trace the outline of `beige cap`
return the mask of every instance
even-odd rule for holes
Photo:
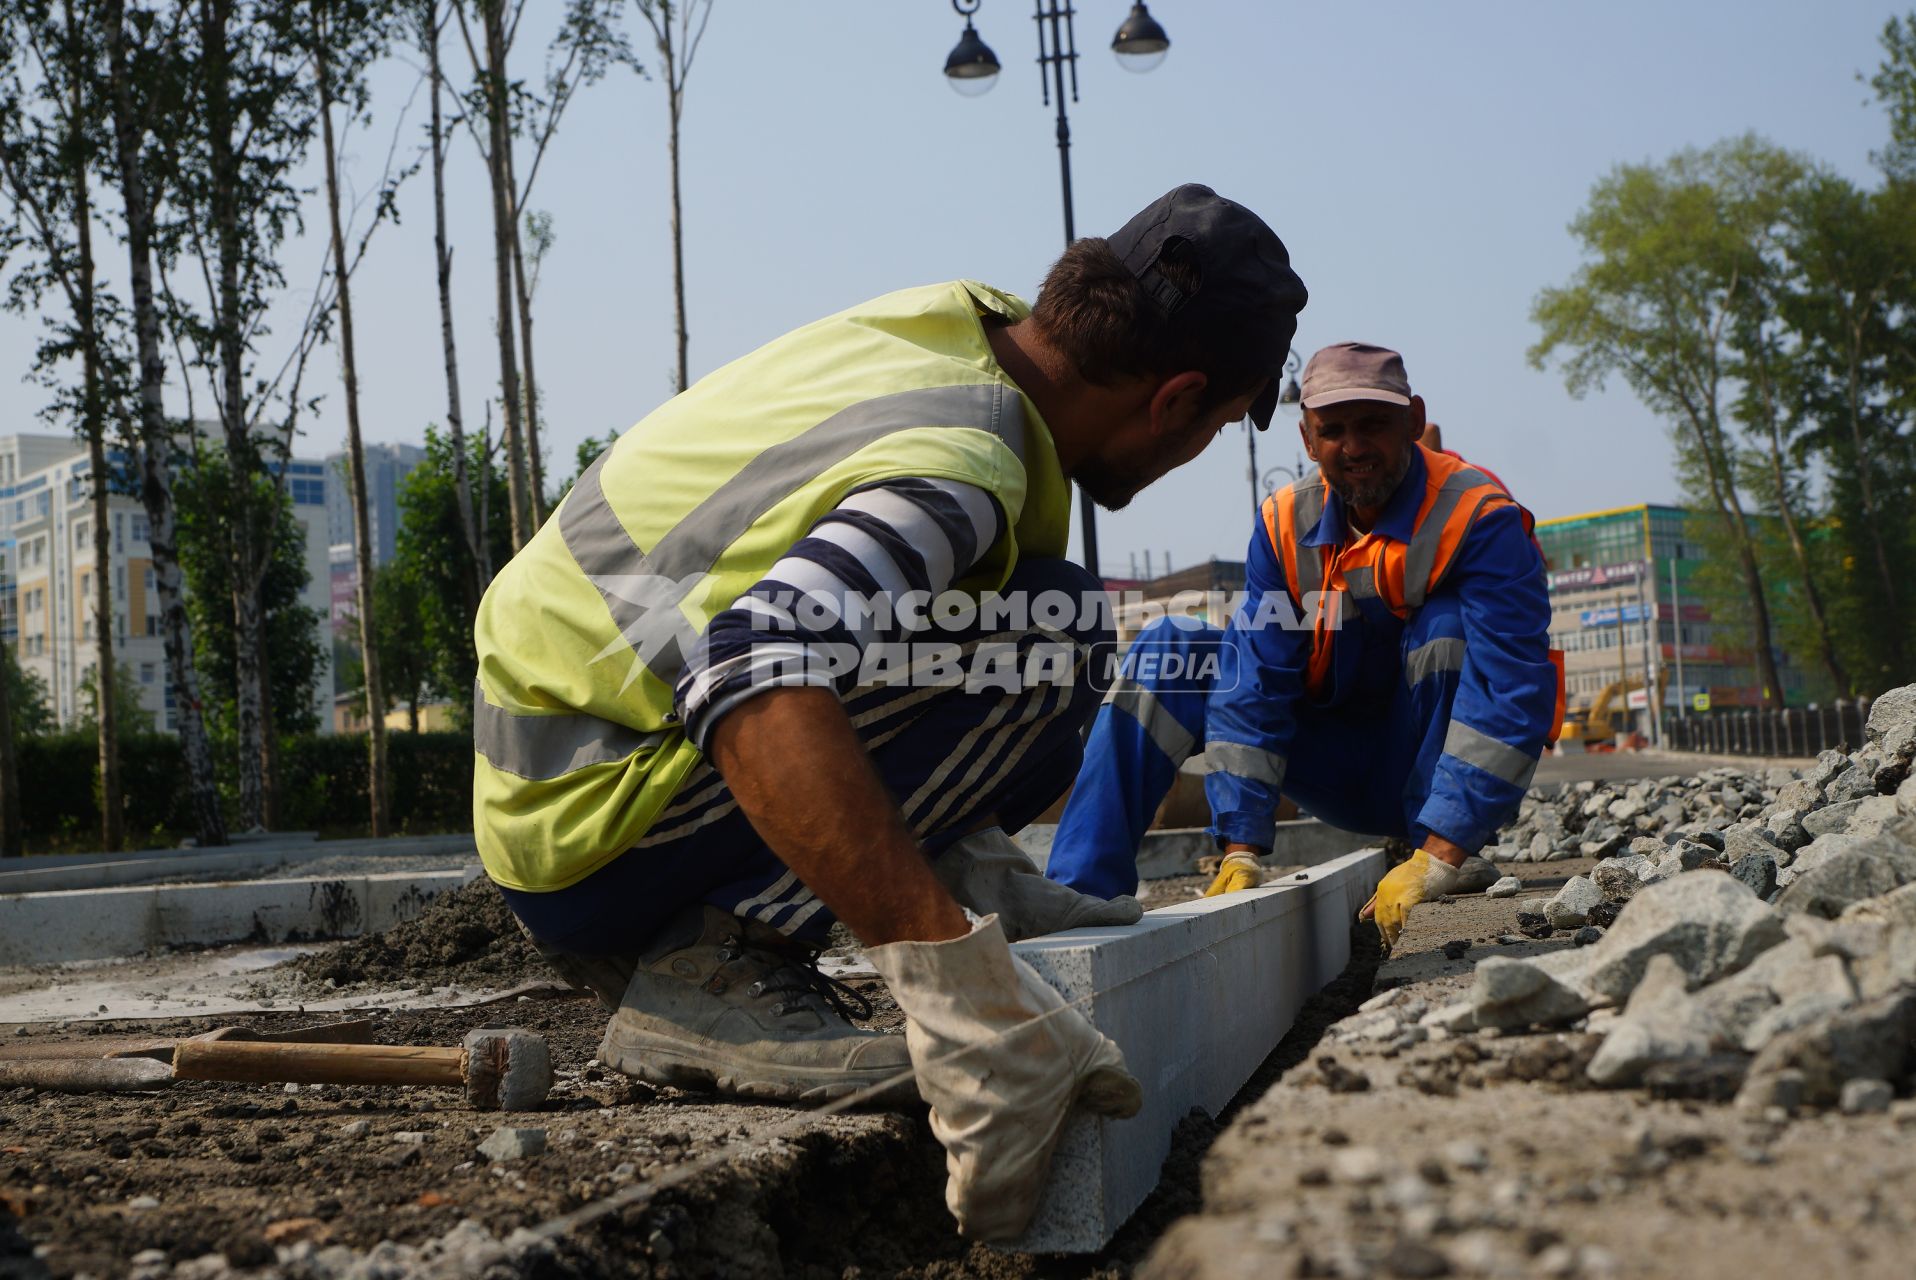
[[[1352,400],[1373,400],[1409,406],[1411,392],[1401,355],[1393,350],[1360,342],[1343,342],[1323,348],[1314,354],[1304,369],[1302,381],[1302,407],[1314,408]]]

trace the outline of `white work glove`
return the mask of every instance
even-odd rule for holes
[[[1133,1116],[1142,1104],[1141,1084],[1126,1070],[1121,1051],[1010,951],[999,922],[988,917],[964,937],[942,942],[896,942],[865,951],[907,1017],[906,1036],[920,1094],[931,1107],[930,1124],[947,1153],[947,1204],[964,1236],[985,1241],[1014,1240],[1029,1224],[1066,1116],[1076,1100],[1098,1114]]]
[[[1044,877],[1008,834],[996,827],[967,835],[940,853],[933,863],[933,873],[958,902],[978,916],[998,915],[1005,938],[1010,942],[1081,927],[1131,925],[1141,920],[1142,907],[1135,897],[1125,895],[1107,900],[1081,893]]]

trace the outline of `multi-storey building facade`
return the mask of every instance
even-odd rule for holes
[[[411,471],[426,459],[425,449],[408,444],[370,444],[363,447],[367,479],[368,522],[375,569],[389,562],[396,553],[396,538],[400,522],[397,494]],[[340,451],[325,458],[329,488],[327,502],[327,540],[329,545],[351,547],[356,541],[346,454]]]
[[[1662,689],[1662,707],[1667,711],[1763,705],[1746,627],[1724,623],[1697,576],[1703,554],[1695,522],[1713,517],[1674,506],[1638,505],[1539,521],[1535,531],[1545,556],[1552,609],[1551,642],[1566,653],[1566,700],[1571,707],[1586,704],[1613,682],[1650,679],[1650,687]],[[1802,702],[1804,673],[1779,649],[1777,656],[1786,701]],[[1652,699],[1640,693],[1632,700],[1641,711]]]
[[[18,435],[0,437],[0,642],[12,644],[21,666],[44,680],[56,721],[69,725],[81,715],[81,688],[95,668],[93,507],[88,462],[81,445],[71,437]],[[110,497],[112,601],[116,660],[136,681],[141,702],[162,729],[173,730],[173,696],[167,684],[146,512],[136,496],[116,494]],[[288,490],[304,533],[308,581],[305,603],[320,613],[322,662],[331,662],[326,517],[329,477],[324,462],[298,459],[288,462]],[[314,689],[314,705],[321,724],[330,727],[331,678],[327,669]],[[112,465],[125,463],[116,450]]]

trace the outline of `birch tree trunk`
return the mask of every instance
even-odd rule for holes
[[[676,357],[676,389],[682,393],[689,386],[688,339],[683,247],[680,172],[680,126],[683,97],[683,79],[674,55],[672,36],[672,5],[663,5],[663,20],[660,24],[660,45],[667,77],[669,125],[668,136],[668,154],[670,174],[670,232],[672,244],[674,283]]]
[[[142,502],[148,516],[152,561],[161,608],[161,631],[201,846],[225,845],[226,834],[201,707],[176,545],[177,522],[172,489],[171,458],[173,444],[165,414],[163,395],[165,366],[160,347],[160,324],[153,291],[152,206],[141,161],[142,128],[132,96],[126,41],[124,0],[104,0],[102,17],[110,61],[113,125],[129,258],[129,280],[139,367],[139,428]]]
[[[435,223],[435,261],[448,401],[447,420],[453,455],[453,466],[459,518],[471,565],[469,592],[476,602],[491,577],[488,545],[474,510],[461,405],[451,292],[452,253],[447,240],[445,182],[446,139],[441,104],[443,77],[440,55],[441,17],[437,0],[427,0],[422,37],[427,52],[430,84],[430,140]]]
[[[96,632],[97,742],[101,795],[101,839],[103,851],[120,851],[124,842],[124,821],[117,721],[117,670],[112,602],[109,474],[105,447],[106,417],[102,377],[86,145],[82,132],[86,115],[84,89],[89,77],[74,5],[68,2],[65,12],[68,39],[71,136],[68,147],[78,259],[75,285],[76,323],[80,334],[83,378],[84,431],[87,443],[91,484],[95,586],[93,605]]]
[[[480,0],[486,56],[485,80],[488,123],[488,163],[494,223],[497,330],[501,371],[501,391],[504,415],[512,546],[516,553],[532,535],[528,477],[521,418],[522,404],[514,342],[514,292],[512,284],[513,194],[510,188],[508,151],[512,143],[508,113],[504,0]]]
[[[264,621],[260,589],[264,567],[262,551],[271,541],[256,525],[260,506],[250,488],[261,461],[247,420],[241,274],[244,251],[241,228],[239,156],[236,148],[229,37],[232,19],[232,0],[207,0],[201,11],[201,36],[210,186],[209,205],[216,256],[214,312],[221,392],[218,404],[233,490],[229,515],[235,663],[234,686],[238,746],[239,820],[244,829],[263,829],[265,816],[265,750],[260,689],[267,675],[264,669]]]
[[[522,211],[518,206],[518,191],[511,147],[504,150],[506,187],[513,200],[511,211],[511,255],[522,357],[525,446],[528,476],[530,525],[528,536],[542,523],[545,516],[543,462],[539,444],[538,401],[534,368],[531,300],[522,247]]]
[[[355,534],[356,598],[369,732],[370,819],[373,837],[389,834],[385,707],[374,614],[374,570],[358,399],[353,321],[349,283],[349,269],[340,211],[336,148],[332,116],[334,101],[327,54],[328,32],[315,29],[313,47],[317,82],[319,87],[327,201],[334,268],[346,412],[351,498]],[[316,29],[322,20],[315,14]]]

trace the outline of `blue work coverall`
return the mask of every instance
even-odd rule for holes
[[[1558,674],[1548,652],[1549,605],[1542,559],[1519,508],[1508,504],[1478,517],[1442,584],[1404,620],[1375,598],[1343,600],[1328,686],[1315,698],[1305,688],[1313,634],[1288,589],[1280,559],[1261,521],[1250,540],[1245,598],[1224,630],[1183,616],[1158,619],[1139,633],[1097,718],[1050,854],[1047,875],[1082,892],[1107,897],[1136,891],[1136,854],[1147,826],[1186,757],[1204,751],[1214,841],[1271,848],[1279,796],[1288,795],[1307,813],[1339,828],[1418,842],[1432,832],[1470,851],[1479,850],[1516,810],[1554,726]],[[1416,450],[1410,471],[1376,521],[1373,532],[1401,542],[1411,539],[1424,486],[1426,464]],[[1302,550],[1353,542],[1342,501],[1332,492],[1317,523],[1299,538]]]

